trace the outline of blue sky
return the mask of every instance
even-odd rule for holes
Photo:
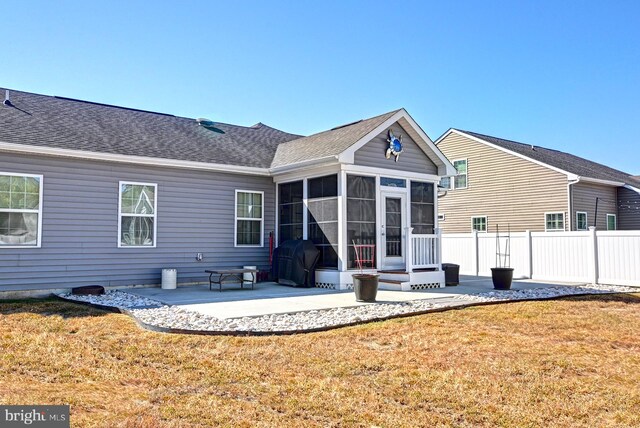
[[[108,1],[4,1],[2,5],[0,86],[52,95],[58,95],[249,126],[259,121],[290,132],[308,134],[404,106],[434,140],[451,126],[569,152],[636,174],[640,174],[640,1],[592,2],[576,1],[494,2],[256,1],[182,1],[178,2]]]

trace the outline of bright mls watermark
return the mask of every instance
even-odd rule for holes
[[[23,427],[46,428],[70,428],[70,405],[53,405],[49,406],[45,405],[16,405],[0,406],[0,427],[4,428]]]

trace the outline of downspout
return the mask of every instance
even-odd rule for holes
[[[580,177],[578,177],[574,180],[569,180],[568,183],[567,189],[568,211],[568,230],[572,232],[572,228],[573,210],[572,212],[573,204],[573,194],[571,191],[571,185],[575,184],[579,182],[580,182]]]

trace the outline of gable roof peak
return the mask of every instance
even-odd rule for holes
[[[630,174],[610,167],[560,150],[527,144],[474,132],[451,128],[453,130],[502,149],[520,156],[525,157],[551,168],[582,178],[588,178],[612,182],[625,183],[636,180]]]

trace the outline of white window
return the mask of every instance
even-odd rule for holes
[[[545,231],[564,231],[565,228],[564,223],[564,213],[560,212],[555,213],[545,213]]]
[[[475,216],[477,217],[472,217],[472,231],[485,232],[487,231],[487,217],[485,216]]]
[[[617,226],[616,215],[614,214],[607,214],[607,230],[617,230]]]
[[[439,188],[447,190],[451,188],[451,177],[442,177],[440,181],[438,186]]]
[[[453,186],[454,189],[463,189],[467,188],[468,184],[467,175],[467,159],[463,159],[459,160],[454,160],[453,164],[458,174],[454,177]]]
[[[576,212],[576,230],[580,231],[584,231],[588,229],[587,217],[587,213],[585,212]]]
[[[235,215],[235,246],[246,246],[263,247],[263,205],[264,193],[252,191],[236,190]]]
[[[13,173],[0,173],[0,247],[12,248],[33,247],[40,247],[41,243],[42,211],[42,188],[43,176]]]
[[[156,228],[157,184],[148,183],[120,182],[119,187],[119,198],[118,247],[156,247]]]

